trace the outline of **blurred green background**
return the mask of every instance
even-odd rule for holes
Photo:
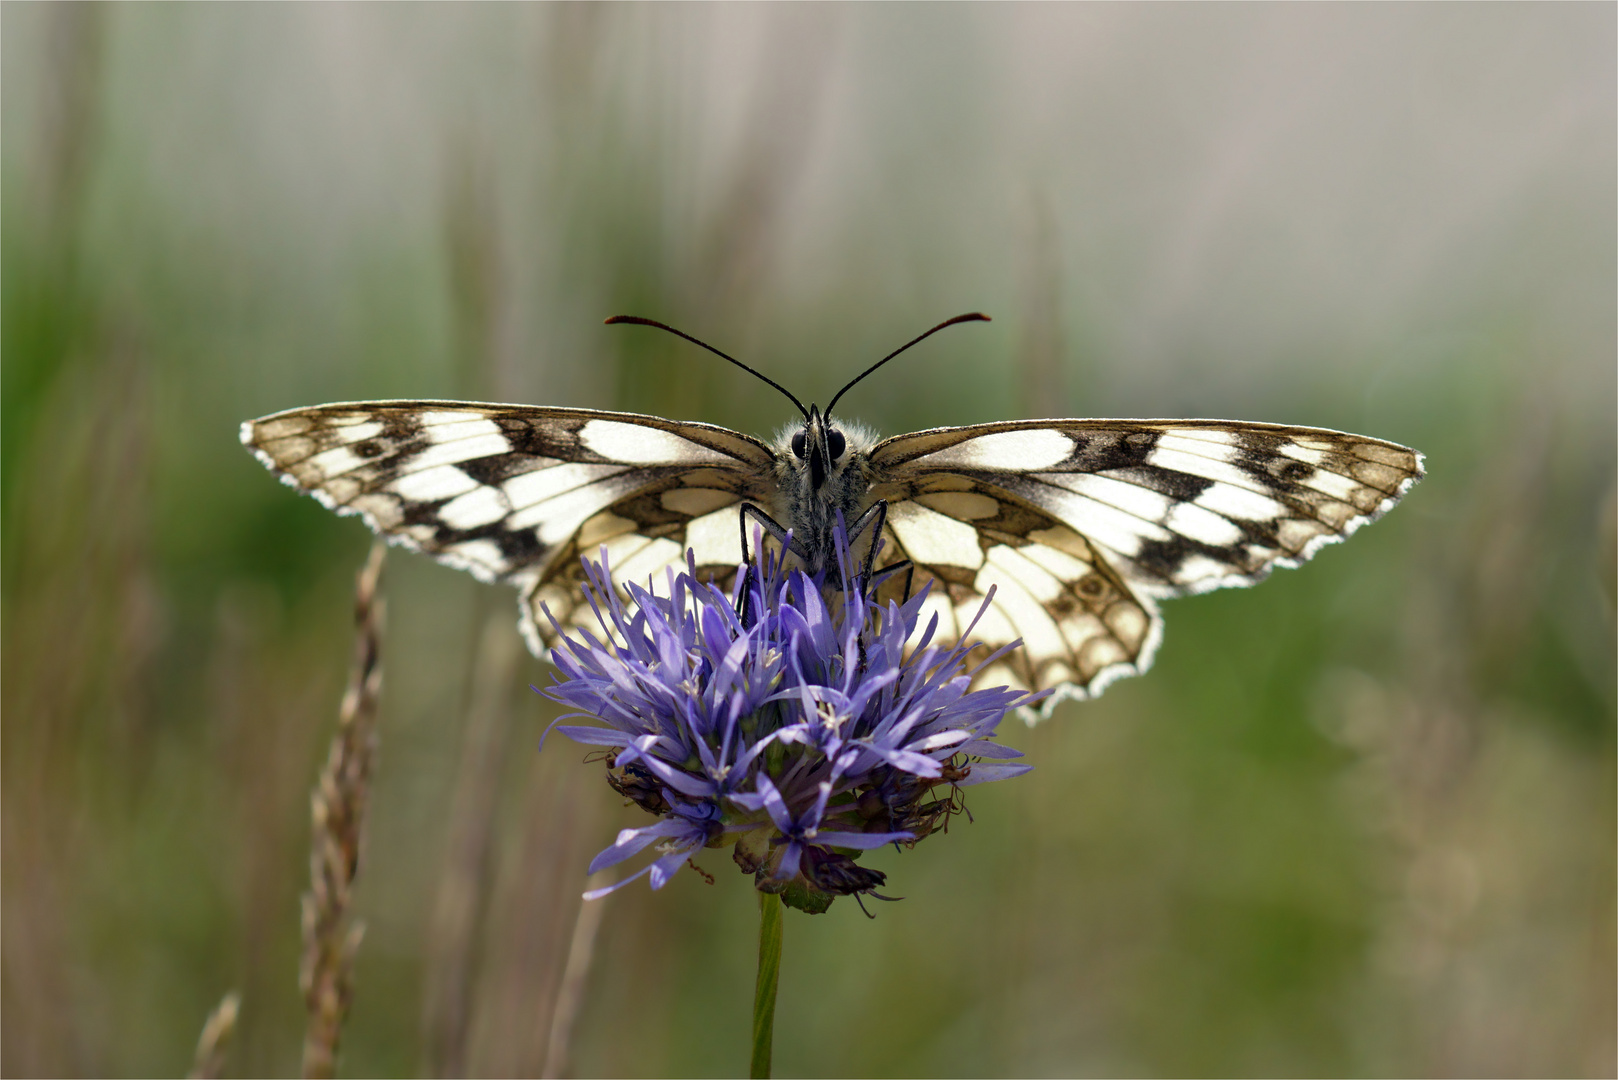
[[[984,309],[997,321],[942,334],[851,394],[847,410],[887,432],[1037,415],[1216,416],[1347,428],[1422,448],[1431,474],[1385,522],[1262,586],[1173,603],[1156,669],[1035,728],[1007,725],[1038,771],[971,794],[975,820],[904,854],[875,854],[904,903],[788,918],[775,1059],[779,1075],[1612,1075],[1615,1068],[1615,97],[1613,5],[1271,6],[72,6],[3,6],[3,959],[4,1074],[173,1074],[186,1070],[203,1017],[229,988],[244,994],[229,1073],[295,1072],[301,1036],[297,895],[307,886],[308,794],[334,723],[351,644],[352,584],[368,535],[279,485],[236,444],[240,420],[330,399],[460,397],[644,410],[768,433],[790,417],[778,395],[667,335],[600,324],[620,311],[673,321],[821,402],[852,373],[944,316]],[[356,907],[368,924],[341,1070],[350,1075],[540,1072],[588,860],[622,825],[642,823],[569,743],[533,749],[551,711],[525,687],[548,673],[516,645],[512,595],[401,552],[390,557],[381,756]],[[747,880],[712,853],[713,887],[686,873],[657,895],[637,885],[607,900],[566,1068],[579,1075],[735,1075],[745,1069],[757,917]]]

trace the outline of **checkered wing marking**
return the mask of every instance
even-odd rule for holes
[[[1003,617],[1009,628],[988,620],[979,627],[1025,638],[1027,663],[1019,678],[1033,688],[1062,687],[1078,696],[1092,695],[1116,677],[1146,670],[1161,632],[1155,600],[1261,581],[1275,566],[1295,566],[1384,513],[1424,474],[1420,454],[1395,444],[1328,430],[1223,421],[1127,420],[1043,420],[938,429],[887,439],[871,451],[871,468],[881,480],[873,494],[889,498],[896,512],[894,545],[950,584],[956,621],[989,584],[999,584],[993,616]],[[979,534],[982,562],[967,550],[965,532],[946,542],[949,522],[968,522]],[[919,532],[905,521],[906,515],[928,522]],[[907,528],[925,540],[906,543]],[[1018,519],[1011,507],[1036,515]]]
[[[758,441],[723,428],[640,415],[589,410],[432,401],[387,401],[326,405],[275,414],[243,425],[242,440],[271,471],[340,514],[356,514],[383,537],[489,581],[507,581],[522,590],[522,630],[536,654],[551,644],[555,634],[538,607],[545,603],[564,625],[588,623],[589,608],[580,604],[578,555],[606,548],[616,581],[661,581],[664,567],[683,563],[689,547],[701,568],[733,572],[741,556],[736,504],[763,497],[773,454]]]

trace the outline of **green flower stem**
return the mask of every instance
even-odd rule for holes
[[[783,905],[778,895],[759,892],[761,914],[758,969],[753,1020],[753,1040],[750,1076],[756,1080],[770,1077],[773,1045],[773,1031],[783,934]]]

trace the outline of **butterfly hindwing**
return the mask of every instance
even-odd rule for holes
[[[583,523],[546,572],[524,587],[520,597],[522,631],[535,655],[543,655],[559,638],[551,617],[566,631],[574,627],[597,628],[595,615],[584,598],[583,557],[595,562],[605,555],[613,580],[621,585],[631,581],[666,596],[666,570],[686,570],[689,556],[700,578],[729,582],[742,559],[740,505],[743,498],[758,499],[757,482],[736,472],[702,469],[669,476],[598,512]]]
[[[275,414],[243,425],[242,440],[273,472],[341,514],[359,514],[378,534],[484,579],[516,584],[524,597],[523,629],[536,651],[555,637],[537,604],[554,599],[553,612],[564,624],[578,614],[578,556],[607,547],[617,580],[645,580],[692,548],[701,563],[733,567],[741,559],[737,502],[759,497],[773,457],[763,443],[723,428],[631,414],[587,410],[429,401],[395,401],[326,405]]]
[[[1032,689],[1066,686],[1085,694],[1097,693],[1114,678],[1137,673],[1148,665],[1161,629],[1153,601],[1136,595],[1106,559],[1084,536],[1048,513],[959,474],[937,472],[892,493],[881,561],[887,565],[906,558],[915,565],[913,589],[931,582],[922,621],[938,617],[936,640],[951,643],[970,631],[971,638],[994,648],[1020,639],[1023,646],[983,671],[978,685],[1009,685]],[[984,602],[992,593],[993,603],[984,611]]]

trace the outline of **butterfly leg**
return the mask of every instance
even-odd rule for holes
[[[740,593],[742,600],[741,621],[744,626],[751,625],[750,591],[747,587],[746,575],[755,571],[753,556],[749,554],[749,517],[786,551],[790,551],[802,558],[807,559],[807,550],[790,533],[761,508],[751,503],[743,502],[740,507],[741,548],[742,554],[742,579]]]
[[[913,583],[914,563],[908,559],[901,560],[884,567],[879,574],[874,573],[874,563],[885,525],[889,502],[884,499],[876,502],[857,518],[848,535],[851,546],[856,538],[869,528],[872,532],[872,539],[863,562],[862,578],[872,589],[876,586],[878,577],[886,577],[901,570],[905,571],[905,582],[902,600],[909,601]]]
[[[913,584],[914,564],[909,558],[891,564],[874,573],[871,583],[873,590],[877,587],[879,582],[903,570],[905,575],[901,603],[906,602],[911,598]]]
[[[881,498],[864,511],[846,531],[851,550],[857,538],[869,529],[872,535],[870,544],[863,559],[860,579],[868,584],[872,584],[872,575],[874,563],[882,532],[885,527],[888,505],[887,500]],[[895,564],[894,570],[900,564]]]
[[[784,548],[803,559],[807,559],[807,550],[802,543],[793,538],[788,531],[763,510],[754,504],[744,502],[740,504],[741,547],[744,564],[751,565],[753,558],[749,553],[748,537],[749,517]]]

